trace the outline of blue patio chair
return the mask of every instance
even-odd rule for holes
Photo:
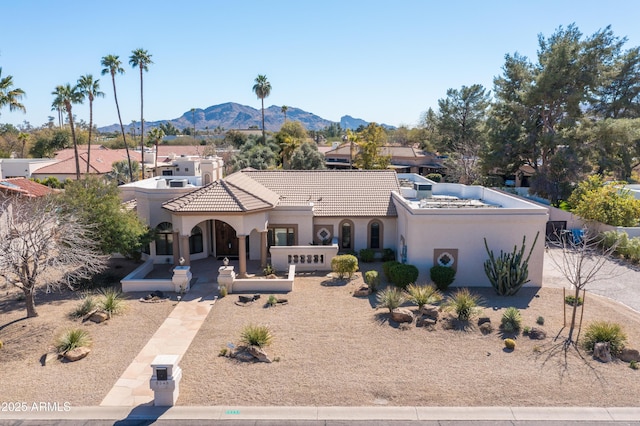
[[[584,230],[582,229],[572,229],[571,232],[572,240],[574,244],[578,244],[582,243],[584,236]]]

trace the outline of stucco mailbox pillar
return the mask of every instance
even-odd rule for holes
[[[173,406],[177,401],[179,394],[179,384],[182,374],[181,368],[177,365],[179,356],[177,355],[157,355],[151,365],[153,372],[150,382],[150,386],[154,393],[154,406]]]
[[[174,287],[174,291],[178,293],[182,293],[186,292],[190,290],[190,284],[192,277],[192,273],[190,270],[190,266],[176,266],[173,271],[172,282]]]
[[[225,286],[228,293],[233,293],[233,284],[235,277],[234,266],[221,266],[219,270],[217,281],[219,286]]]

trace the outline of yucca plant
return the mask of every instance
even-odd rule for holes
[[[478,305],[482,302],[482,298],[478,295],[470,292],[468,288],[462,288],[447,297],[444,307],[448,310],[453,310],[456,314],[459,321],[467,321],[481,311]]]
[[[89,293],[85,293],[81,299],[80,303],[77,306],[71,313],[70,316],[74,318],[82,317],[86,315],[90,312],[94,310],[98,307],[98,302],[94,295]]]
[[[434,304],[439,302],[442,300],[442,296],[440,292],[436,288],[433,284],[423,285],[410,284],[406,290],[408,300],[417,305],[421,309],[424,305],[429,304]]]
[[[100,302],[100,308],[106,312],[110,317],[117,314],[121,313],[124,309],[124,301],[122,297],[122,293],[114,287],[109,287],[100,291],[102,298]]]
[[[520,311],[514,307],[508,307],[504,312],[501,319],[501,326],[504,331],[509,332],[516,332],[520,330],[522,322]]]
[[[272,333],[268,326],[263,325],[259,325],[249,324],[242,329],[241,336],[241,341],[245,344],[251,346],[255,346],[262,347],[270,345],[272,341],[273,337]]]
[[[582,344],[587,351],[593,351],[595,344],[599,342],[608,342],[611,354],[616,355],[620,353],[624,347],[627,339],[626,335],[619,324],[605,321],[594,321],[587,327]]]
[[[401,289],[394,287],[388,287],[384,289],[377,292],[376,298],[377,304],[377,308],[387,308],[390,313],[401,305],[407,300]]]
[[[58,336],[54,345],[58,354],[64,354],[69,351],[79,347],[86,347],[91,345],[92,340],[88,332],[79,328],[73,328],[65,331]]]

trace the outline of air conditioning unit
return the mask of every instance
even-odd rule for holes
[[[419,200],[425,199],[432,198],[432,184],[420,183],[414,182],[413,187],[415,188],[413,188],[416,192],[416,198]]]
[[[182,188],[187,187],[188,181],[185,179],[174,179],[167,182],[169,183],[169,187],[174,188]]]

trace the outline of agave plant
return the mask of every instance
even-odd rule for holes
[[[478,295],[471,292],[466,287],[458,290],[446,298],[445,305],[444,305],[446,309],[454,311],[456,314],[459,321],[468,321],[473,316],[477,314],[480,310],[478,305],[482,302],[482,298]]]
[[[100,291],[102,298],[100,303],[100,307],[110,316],[120,313],[124,310],[124,301],[122,297],[122,293],[114,287],[110,287]]]
[[[268,326],[263,325],[259,325],[249,324],[242,329],[241,336],[241,341],[245,344],[251,346],[255,346],[262,347],[270,345],[273,339],[273,336]]]
[[[57,353],[62,354],[79,347],[84,347],[88,346],[92,343],[92,339],[87,331],[79,328],[73,328],[65,331],[59,335],[54,344]]]
[[[390,313],[401,305],[406,301],[406,297],[400,289],[396,287],[387,287],[377,293],[376,297],[377,303],[377,308],[388,308]]]
[[[420,308],[427,304],[434,304],[440,302],[442,299],[442,295],[438,290],[433,284],[423,285],[410,284],[406,290],[408,300],[416,304]]]

